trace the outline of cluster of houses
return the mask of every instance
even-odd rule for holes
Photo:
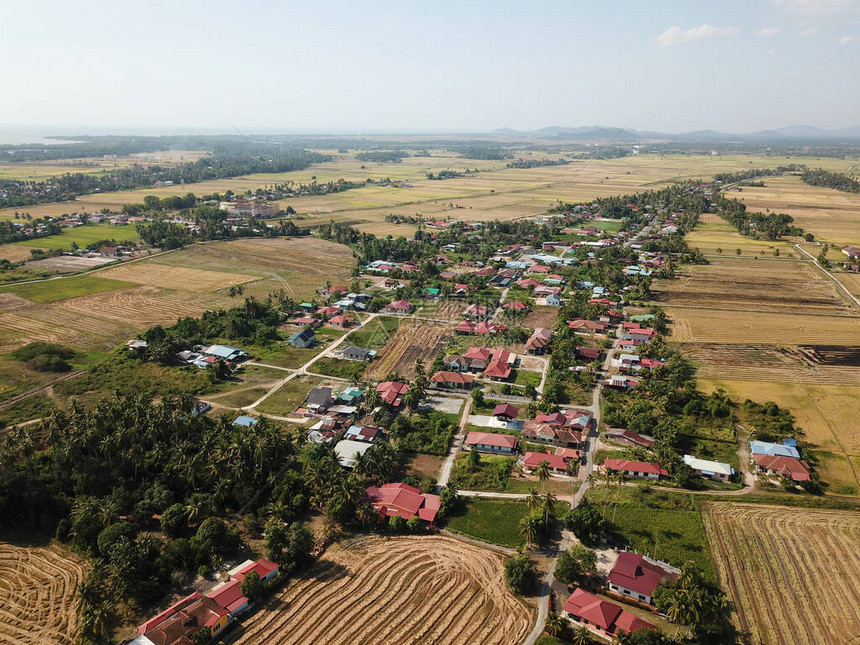
[[[796,483],[810,481],[811,470],[807,462],[801,459],[795,439],[787,438],[780,444],[758,441],[750,441],[752,457],[757,473],[775,477],[787,478]]]
[[[260,559],[255,561],[248,560],[228,571],[229,579],[204,594],[199,591],[195,591],[144,623],[137,628],[137,636],[129,645],[186,645],[195,642],[194,637],[205,628],[212,637],[218,637],[230,623],[251,607],[249,599],[241,593],[241,585],[246,576],[255,571],[263,583],[278,575],[279,568],[277,564],[265,559]]]

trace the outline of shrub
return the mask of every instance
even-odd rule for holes
[[[537,584],[537,575],[532,562],[530,558],[525,554],[521,554],[508,560],[504,563],[504,575],[507,583],[512,592],[519,595],[526,595],[532,592],[535,588]]]

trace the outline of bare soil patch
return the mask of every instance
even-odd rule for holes
[[[416,359],[421,358],[424,362],[427,369],[437,355],[447,343],[453,332],[453,328],[440,324],[429,323],[413,320],[402,323],[397,332],[381,351],[379,356],[370,366],[366,374],[369,379],[382,380],[390,373],[395,372],[407,378],[415,377],[414,366]]]

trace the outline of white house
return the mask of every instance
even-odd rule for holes
[[[686,465],[690,466],[696,475],[700,477],[709,478],[718,481],[729,481],[736,471],[729,464],[725,463],[702,459],[697,458],[691,455],[683,455],[683,461]]]

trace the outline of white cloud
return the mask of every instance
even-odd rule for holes
[[[805,38],[806,37],[810,37],[815,35],[818,34],[818,29],[814,28],[809,28],[800,32],[800,36]]]
[[[777,35],[780,31],[780,27],[765,27],[759,30],[755,33],[759,36],[766,37]]]
[[[678,44],[698,40],[709,37],[724,36],[728,36],[738,33],[738,29],[734,27],[715,27],[709,24],[703,24],[701,26],[683,30],[677,26],[672,26],[655,38],[656,42],[663,47],[667,47]]]
[[[853,42],[857,39],[851,36],[844,36],[839,39],[839,44],[843,46]]]
[[[829,15],[840,14],[860,8],[860,2],[857,0],[773,0],[774,6],[781,7],[793,14],[810,16]]]

